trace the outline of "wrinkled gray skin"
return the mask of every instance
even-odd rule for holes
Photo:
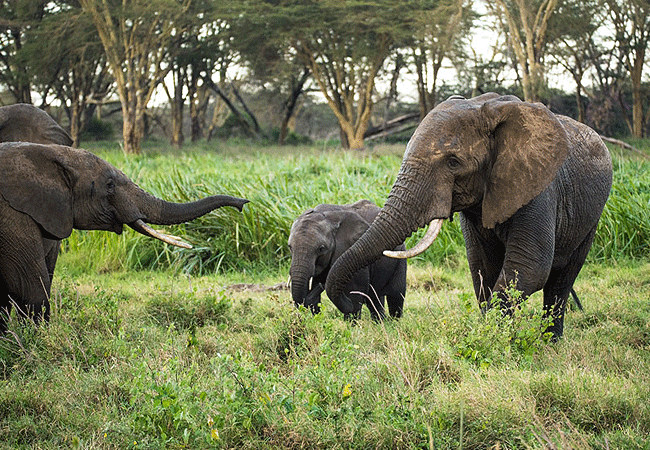
[[[381,209],[368,200],[361,200],[355,203],[346,205],[336,205],[322,204],[303,213],[292,225],[289,240],[292,258],[290,270],[292,296],[296,306],[303,305],[316,313],[320,311],[319,304],[325,281],[333,262],[355,242],[368,228]],[[360,306],[355,311],[345,311],[348,318],[358,317],[362,303],[367,305],[373,319],[380,320],[385,317],[384,304],[385,297],[390,315],[396,318],[401,317],[406,289],[406,261],[383,257],[373,263],[364,267],[354,275],[344,289],[345,294]],[[402,244],[395,246],[399,249],[405,248]],[[366,295],[350,293],[360,292]],[[310,279],[312,286],[310,290]]]
[[[152,224],[176,224],[190,221],[222,206],[233,206],[241,210],[247,200],[223,195],[212,196],[190,203],[170,203],[157,198],[145,192],[112,165],[87,151],[53,144],[46,145],[31,143],[7,142],[0,145],[0,309],[11,311],[10,296],[22,314],[37,321],[49,318],[49,294],[57,257],[59,241],[69,236],[72,229],[112,231],[120,235],[125,224],[146,235],[153,236],[137,220]],[[6,327],[3,317],[0,327]]]
[[[512,96],[501,96],[491,93],[468,100],[452,96],[429,113],[415,131],[407,147],[399,173],[384,207],[366,233],[332,267],[326,285],[327,296],[344,312],[354,312],[358,307],[354,301],[346,296],[344,287],[353,273],[380,257],[383,250],[392,248],[413,232],[433,220],[448,218],[455,212],[459,212],[475,294],[482,307],[490,307],[493,292],[507,309],[511,308],[505,291],[511,283],[526,296],[543,289],[545,314],[552,316],[553,324],[549,329],[556,339],[562,336],[566,301],[593,241],[598,221],[610,191],[612,178],[612,164],[607,148],[597,134],[588,127],[569,118],[554,114],[541,104],[525,103]]]

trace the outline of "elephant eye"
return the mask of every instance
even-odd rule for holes
[[[324,245],[320,245],[318,248],[318,253],[323,254],[321,253],[325,253],[326,249],[326,246]]]
[[[454,156],[450,156],[447,162],[449,168],[453,170],[453,169],[457,169],[461,166],[461,162],[458,158]]]
[[[113,179],[109,179],[106,184],[106,188],[108,193],[110,194],[114,193],[115,189],[115,182]]]

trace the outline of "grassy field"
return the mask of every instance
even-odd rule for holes
[[[504,319],[497,310],[481,316],[472,291],[457,221],[446,224],[435,246],[410,263],[405,314],[401,320],[374,324],[366,311],[357,325],[348,324],[327,300],[322,314],[315,316],[294,308],[288,290],[281,288],[288,275],[289,256],[286,242],[291,222],[304,210],[319,203],[347,203],[366,197],[382,205],[398,170],[403,149],[397,146],[376,147],[362,154],[324,148],[257,148],[233,142],[207,144],[179,153],[151,144],[143,157],[125,158],[116,147],[98,146],[92,150],[121,168],[144,188],[169,200],[184,201],[216,192],[250,198],[243,214],[223,208],[194,222],[168,229],[195,244],[193,250],[176,250],[128,230],[121,236],[100,232],[76,232],[66,241],[53,286],[53,312],[50,326],[39,328],[13,320],[8,334],[0,338],[0,449],[162,449],[173,448],[276,449],[619,449],[650,448],[650,235],[650,163],[614,149],[616,179],[594,246],[575,287],[586,310],[568,312],[564,339],[553,345],[541,338],[541,295],[532,296],[513,319]]]

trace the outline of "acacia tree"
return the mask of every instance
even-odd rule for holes
[[[409,8],[433,7],[427,1],[398,3],[386,0],[355,0],[343,2],[335,0],[323,0],[316,2],[305,0],[278,2],[269,0],[264,2],[247,2],[246,16],[253,25],[274,30],[283,37],[297,58],[307,67],[326,102],[338,120],[341,133],[341,141],[344,148],[360,149],[364,146],[363,138],[369,124],[375,100],[375,81],[385,62],[399,40],[398,35],[407,31],[412,25],[412,15],[408,14]]]
[[[258,84],[265,92],[270,94],[274,108],[273,116],[280,118],[274,123],[279,126],[278,141],[279,146],[285,144],[289,131],[289,127],[298,109],[300,98],[307,89],[311,76],[311,72],[304,60],[296,56],[285,35],[278,33],[271,21],[259,26],[251,26],[250,15],[231,14],[228,21],[232,39],[233,48],[237,53],[241,64],[246,66],[254,83]]]
[[[485,2],[490,11],[500,20],[503,28],[507,32],[509,44],[514,53],[517,67],[521,80],[524,97],[526,101],[539,101],[541,93],[545,85],[543,60],[549,37],[547,33],[550,21],[556,9],[559,0],[496,0],[492,2]]]
[[[16,102],[32,103],[31,80],[27,64],[21,58],[20,53],[24,45],[26,31],[42,20],[45,10],[46,0],[0,0],[0,82],[12,95]]]
[[[80,0],[81,6],[90,16],[97,30],[105,50],[110,67],[116,82],[116,89],[122,106],[124,151],[128,153],[140,153],[145,130],[145,115],[147,106],[160,82],[173,67],[170,63],[174,50],[175,37],[183,33],[183,28],[189,22],[183,18],[190,12],[193,0]]]
[[[549,34],[557,38],[552,38],[548,53],[554,62],[570,75],[575,83],[575,96],[578,115],[577,119],[581,122],[586,122],[586,106],[584,100],[584,95],[592,95],[589,89],[585,87],[584,80],[590,69],[598,69],[599,60],[602,50],[599,46],[596,34],[603,24],[604,16],[604,9],[600,0],[565,0],[558,7],[557,14],[561,19],[554,22],[550,28]]]

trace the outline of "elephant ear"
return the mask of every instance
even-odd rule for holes
[[[493,163],[486,187],[482,205],[483,227],[490,228],[509,219],[519,209],[538,195],[551,183],[569,153],[569,142],[565,129],[553,113],[541,104],[525,103],[511,97],[489,100],[482,105],[481,112],[487,120],[492,133],[491,151]]]
[[[360,215],[354,211],[337,211],[324,214],[337,225],[335,232],[335,249],[332,257],[332,261],[336,261],[343,253],[355,243],[368,228],[370,224]]]
[[[0,194],[9,204],[12,208],[28,215],[41,226],[46,237],[60,240],[69,236],[73,228],[72,195],[69,185],[71,181],[60,151],[65,148],[61,146],[11,142],[0,144]]]

